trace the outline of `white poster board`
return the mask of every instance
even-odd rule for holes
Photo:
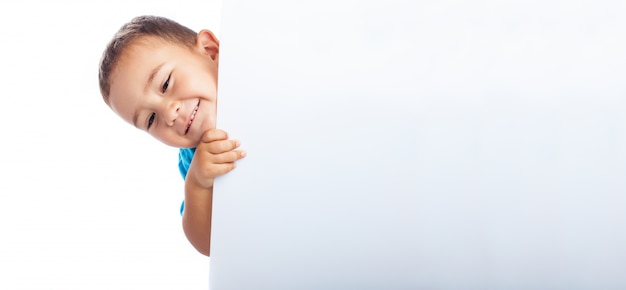
[[[224,0],[222,13],[218,127],[227,130],[250,153],[234,170],[215,184],[212,255],[210,285],[212,290],[243,289],[626,289],[626,32],[626,7],[623,1],[436,1],[284,1]]]

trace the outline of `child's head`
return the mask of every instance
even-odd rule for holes
[[[138,128],[146,131],[155,138],[168,145],[181,148],[195,147],[200,141],[202,134],[207,130],[215,127],[218,58],[219,54],[219,42],[209,30],[203,30],[198,33],[167,18],[152,16],[141,16],[133,19],[121,27],[107,46],[100,61],[99,80],[100,90],[106,104],[123,119]]]

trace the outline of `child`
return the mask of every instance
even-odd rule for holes
[[[216,177],[227,173],[235,168],[235,162],[245,156],[245,151],[237,149],[240,145],[238,140],[229,140],[226,132],[215,128],[216,113],[219,42],[210,30],[194,31],[167,18],[152,16],[139,16],[122,26],[106,47],[100,62],[99,77],[100,90],[106,104],[121,118],[165,144],[179,148],[179,169],[185,181],[185,198],[181,210],[184,232],[191,244],[202,254],[210,256],[210,242],[213,182]]]

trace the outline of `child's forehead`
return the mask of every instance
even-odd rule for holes
[[[130,42],[121,52],[116,65],[116,69],[134,63],[139,59],[152,59],[164,53],[164,51],[169,51],[178,54],[185,53],[187,49],[185,45],[164,39],[157,36],[141,36]]]

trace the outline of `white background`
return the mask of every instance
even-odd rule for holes
[[[0,11],[0,33],[2,40],[0,59],[2,111],[0,154],[0,216],[2,237],[0,241],[0,289],[206,289],[208,285],[209,258],[197,253],[187,241],[182,230],[179,209],[183,196],[183,182],[177,167],[177,149],[165,146],[119,119],[102,101],[97,84],[98,61],[106,44],[117,29],[134,16],[148,14],[167,16],[195,30],[207,28],[219,35],[221,0],[179,0],[175,1],[3,1]]]

